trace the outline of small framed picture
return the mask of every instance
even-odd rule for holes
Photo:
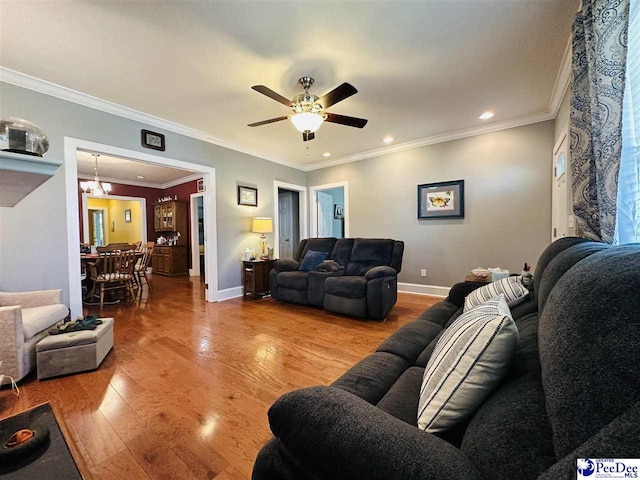
[[[258,192],[257,188],[250,187],[244,186],[238,186],[238,205],[253,206],[258,206]]]
[[[125,223],[131,223],[131,209],[127,209],[124,211],[125,219]]]
[[[141,131],[141,141],[143,147],[161,151],[165,151],[165,136],[162,134],[143,129]]]
[[[204,191],[204,186],[203,179],[199,179],[198,181],[197,179],[197,192],[199,193]]]
[[[458,218],[464,218],[464,180],[452,181],[418,185],[417,189],[418,197],[418,219],[435,219]]]
[[[334,219],[343,219],[344,217],[344,209],[343,205],[335,204],[334,207]]]

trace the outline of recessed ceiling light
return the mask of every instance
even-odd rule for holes
[[[494,115],[494,113],[489,111],[486,111],[479,116],[479,119],[483,120],[487,120],[492,118]]]
[[[384,140],[381,140],[385,143],[390,143],[394,141],[395,139],[392,137],[388,136],[382,139]]]
[[[145,177],[141,175],[137,175],[137,178],[140,179],[144,179]]]
[[[329,152],[325,152],[321,155],[324,157],[330,157],[331,155],[331,153]]]

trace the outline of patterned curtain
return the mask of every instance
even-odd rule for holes
[[[630,0],[583,0],[582,10],[577,14],[573,24],[572,59],[571,140],[571,158],[573,209],[576,220],[576,235],[612,244],[615,231],[617,190],[622,144],[622,113]]]

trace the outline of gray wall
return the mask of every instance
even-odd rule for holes
[[[549,242],[551,218],[551,161],[554,138],[554,121],[548,121],[531,125],[414,149],[343,165],[307,172],[307,184],[311,186],[345,180],[349,182],[350,237],[386,237],[405,241],[403,268],[398,281],[419,284],[449,286],[462,280],[469,271],[477,266],[506,268],[513,272],[521,272],[523,262],[535,264],[539,255]],[[448,220],[417,220],[417,184],[465,179],[465,218]],[[420,278],[420,268],[427,268],[427,278]]]
[[[28,119],[40,126],[48,135],[51,145],[47,157],[64,160],[64,136],[73,137],[157,155],[216,168],[219,290],[241,285],[239,252],[248,247],[255,250],[259,248],[257,237],[251,233],[251,219],[255,216],[273,216],[273,180],[305,185],[304,172],[214,145],[32,91],[0,82],[0,118],[16,116]],[[56,171],[55,175],[13,208],[0,208],[0,289],[13,290],[47,288],[63,288],[68,300],[67,223],[63,166]],[[144,149],[140,144],[140,131],[143,127],[166,134],[166,152],[160,152]],[[256,186],[259,190],[259,207],[238,207],[236,188],[238,183]],[[273,245],[273,235],[267,240]]]

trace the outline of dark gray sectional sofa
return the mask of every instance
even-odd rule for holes
[[[519,349],[506,378],[465,424],[437,436],[417,429],[416,414],[423,372],[440,334],[459,316],[465,296],[476,285],[463,282],[453,287],[448,298],[425,311],[415,322],[405,325],[333,384],[302,389],[283,395],[269,410],[269,422],[275,437],[260,451],[254,467],[253,480],[334,479],[358,479],[403,480],[418,479],[555,480],[576,478],[576,458],[640,458],[640,245],[612,246],[576,238],[564,238],[550,245],[540,256],[535,273],[536,291],[524,302],[511,310],[519,331]]]
[[[293,260],[277,260],[270,274],[270,288],[273,299],[324,308],[329,311],[362,318],[383,319],[397,302],[397,275],[401,270],[404,242],[388,239],[338,238],[312,238],[301,241]],[[326,260],[310,271],[300,271],[300,266],[309,251],[326,253]]]

